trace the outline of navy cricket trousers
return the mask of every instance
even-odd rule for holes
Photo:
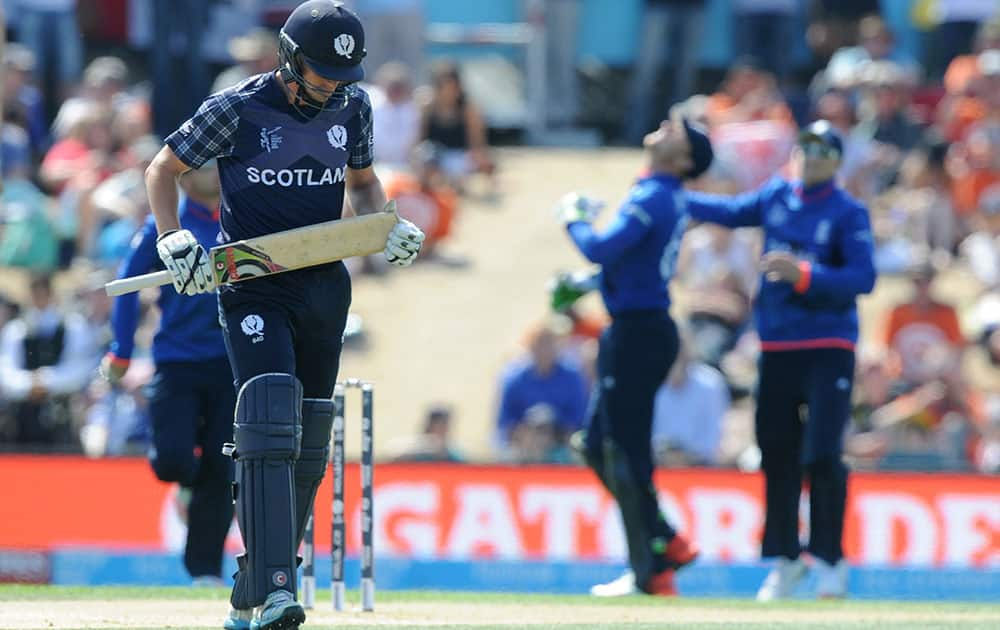
[[[635,311],[617,314],[600,339],[595,391],[592,397],[585,443],[587,461],[618,503],[626,533],[630,564],[641,588],[652,576],[668,568],[662,552],[675,533],[659,510],[657,495],[652,478],[655,466],[651,446],[651,436],[655,395],[677,356],[679,341],[676,326],[666,311]]]
[[[847,487],[847,469],[841,458],[843,437],[850,410],[855,360],[854,351],[838,348],[824,348],[783,351],[766,351],[761,353],[755,423],[756,437],[761,453],[766,489],[766,517],[762,545],[762,557],[798,558],[800,552],[799,529],[799,507],[803,477],[809,479],[809,541],[807,549],[812,555],[832,564],[842,559],[842,537]]]
[[[157,364],[155,374],[149,386],[149,400],[154,442],[149,456],[152,467],[159,480],[178,483],[191,491],[187,510],[188,531],[183,563],[191,576],[221,576],[224,543],[233,519],[231,488],[233,473],[232,459],[222,454],[223,443],[231,440],[235,395],[226,358],[193,362],[166,362]]]
[[[349,273],[341,262],[289,272],[247,281],[220,291],[220,307],[226,345],[237,389],[254,376],[266,373],[285,373],[295,375],[302,384],[304,398],[330,399],[336,382],[344,330],[351,299],[351,285]]]

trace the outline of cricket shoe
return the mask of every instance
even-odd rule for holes
[[[590,595],[598,597],[621,597],[638,594],[642,592],[637,586],[634,572],[628,569],[618,578],[610,582],[601,584],[594,585],[590,590]]]
[[[822,560],[815,558],[814,569],[816,573],[816,596],[821,599],[842,599],[847,596],[848,576],[848,566],[843,559],[832,565]]]
[[[808,568],[801,558],[791,559],[780,557],[758,591],[756,598],[760,603],[789,598],[806,576],[808,572]]]
[[[651,595],[669,597],[679,595],[674,581],[675,573],[675,569],[669,568],[651,577],[647,583],[644,592]]]
[[[258,608],[253,620],[250,625],[250,630],[296,630],[305,620],[306,616],[302,606],[288,590],[275,590],[268,595],[263,605]]]
[[[700,552],[696,545],[681,534],[676,534],[669,542],[664,552],[664,555],[670,567],[675,570],[682,568],[696,560]]]
[[[666,561],[668,567],[663,571],[652,576],[642,590],[647,593],[653,595],[670,597],[678,595],[675,580],[676,571],[690,564],[696,560],[699,554],[697,547],[683,535],[675,534],[663,551],[663,557]]]
[[[253,617],[253,609],[239,610],[241,609],[230,608],[229,614],[224,622],[223,626],[225,630],[250,630]]]

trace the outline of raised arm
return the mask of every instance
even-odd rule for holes
[[[764,191],[756,190],[744,194],[733,196],[702,193],[690,191],[686,193],[687,205],[687,210],[691,218],[698,221],[718,224],[732,228],[758,226],[762,224]]]
[[[652,223],[652,219],[643,207],[634,201],[628,201],[621,209],[604,232],[598,235],[589,221],[575,221],[567,223],[567,230],[579,250],[589,261],[603,265],[611,263],[621,257],[627,250],[644,237]]]

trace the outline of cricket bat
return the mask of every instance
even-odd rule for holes
[[[208,253],[217,285],[228,284],[302,268],[329,263],[351,257],[373,254],[384,249],[389,233],[398,221],[395,200],[390,200],[382,212],[321,223],[213,247]],[[169,270],[116,280],[105,284],[105,290],[109,296],[116,296],[149,288],[170,284],[172,280]]]

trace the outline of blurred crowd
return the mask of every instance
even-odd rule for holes
[[[162,145],[162,137],[181,124],[206,95],[277,67],[277,29],[296,2],[263,2],[255,22],[228,40],[224,63],[213,63],[199,53],[206,33],[195,17],[212,2],[113,2],[7,0],[7,40],[3,55],[2,206],[0,213],[0,449],[82,451],[92,455],[142,453],[148,448],[150,433],[145,389],[153,370],[148,348],[158,323],[155,292],[143,293],[136,356],[124,380],[111,387],[98,373],[98,364],[109,348],[112,301],[104,294],[103,284],[112,279],[149,212],[143,173]],[[369,71],[366,84],[375,114],[378,170],[389,197],[397,199],[399,211],[425,231],[424,263],[461,264],[461,260],[441,252],[440,244],[451,235],[463,195],[480,194],[489,202],[497,194],[485,122],[464,88],[458,66],[442,59],[419,74],[408,63],[421,61],[393,36],[406,12],[374,11],[365,18],[371,35],[380,37],[384,63]],[[125,14],[131,27],[144,18],[155,43],[145,53],[112,35],[86,27]],[[218,198],[218,178],[188,178],[182,193]],[[380,256],[349,263],[356,278],[389,272]],[[365,323],[352,314],[346,334],[348,345],[363,337]],[[448,426],[447,413],[430,414],[429,433]],[[202,180],[214,182],[215,191],[188,189]],[[190,10],[182,21],[169,14],[182,5]]]
[[[694,93],[702,72],[688,47],[696,46],[705,2],[646,1],[641,49],[632,72],[628,116],[619,129],[625,141],[635,142],[661,118],[680,115],[700,122],[711,132],[717,157],[711,171],[694,185],[706,191],[737,193],[750,190],[775,175],[783,175],[800,125],[827,118],[844,138],[845,152],[839,182],[870,208],[876,239],[876,261],[888,305],[871,310],[863,301],[864,340],[860,346],[855,410],[846,450],[856,468],[1000,471],[1000,45],[1000,16],[995,3],[938,3],[952,9],[930,35],[926,59],[913,58],[896,46],[896,36],[874,2],[813,3],[815,14],[806,36],[813,50],[809,69],[790,67],[791,27],[800,3],[793,1],[735,1],[738,55],[715,88],[703,94]],[[751,400],[759,346],[750,321],[750,305],[756,291],[759,233],[701,225],[686,233],[675,278],[678,315],[683,324],[683,353],[657,396],[652,447],[661,466],[728,465],[752,469],[760,464],[753,442]],[[529,335],[526,357],[513,362],[500,380],[496,421],[498,456],[513,461],[564,462],[573,432],[584,425],[585,394],[574,394],[593,377],[592,335],[584,313],[570,312],[565,322],[547,321]],[[673,93],[654,88],[662,76]],[[540,438],[552,446],[537,448]]]
[[[603,131],[610,142],[633,142],[667,115],[685,115],[711,130],[717,160],[698,188],[739,193],[783,172],[799,126],[818,118],[829,119],[845,139],[842,184],[871,208],[883,292],[897,302],[887,309],[863,310],[865,340],[859,350],[855,418],[846,449],[859,468],[1000,471],[1000,17],[993,2],[918,2],[943,8],[933,18],[914,10],[911,19],[933,25],[921,57],[902,50],[877,1],[738,0],[732,3],[736,57],[715,81],[693,53],[703,29],[712,28],[701,0],[646,0],[638,52],[619,98],[629,115]],[[142,452],[148,442],[142,389],[153,367],[139,355],[124,382],[112,388],[94,374],[109,341],[110,300],[102,294],[148,211],[142,175],[166,134],[181,123],[206,94],[276,67],[276,28],[295,2],[240,0],[240,30],[225,39],[223,52],[209,54],[201,10],[215,2],[143,0],[6,0],[8,44],[3,58],[2,197],[0,228],[0,442],[3,448],[52,448],[100,454]],[[356,2],[369,32],[367,79],[375,114],[376,160],[388,194],[428,234],[426,264],[455,262],[446,251],[464,197],[478,195],[488,202],[499,193],[488,117],[469,90],[468,62],[425,59],[419,0]],[[749,409],[758,345],[748,317],[757,282],[758,235],[703,225],[688,231],[676,275],[677,313],[683,329],[683,353],[657,397],[653,447],[661,465],[755,465]],[[496,460],[514,463],[573,463],[572,435],[585,423],[597,338],[605,321],[599,312],[575,309],[547,317],[524,335],[524,352],[498,375],[493,441]],[[586,70],[565,54],[566,38],[551,37],[549,123],[559,126],[585,125],[595,108]],[[395,455],[404,460],[463,460],[451,437],[452,410],[444,403],[427,411],[422,430]],[[557,0],[546,14],[552,33],[572,32],[575,0]],[[152,296],[144,296],[138,346],[147,348],[158,317]],[[808,4],[807,27],[797,34],[808,51],[804,64],[783,47]],[[376,258],[357,263],[357,275],[387,273]],[[355,317],[349,326],[348,343],[364,329]]]

